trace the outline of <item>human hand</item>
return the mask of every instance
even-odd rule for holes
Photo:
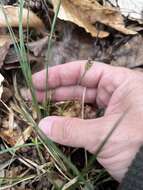
[[[78,61],[49,68],[48,83],[48,87],[54,91],[52,98],[54,101],[73,100],[81,100],[84,88],[87,87],[85,98],[85,102],[92,103],[97,103],[98,106],[106,108],[105,114],[103,117],[91,120],[84,120],[76,118],[63,117],[51,116],[44,119],[39,123],[39,126],[48,137],[54,141],[61,144],[74,147],[82,147],[94,154],[100,145],[111,130],[117,121],[126,110],[130,107],[130,109],[106,143],[98,155],[98,160],[116,180],[120,182],[140,147],[143,143],[143,74],[139,72],[123,68],[109,66],[105,64],[95,62],[85,75],[81,81],[80,80],[84,72],[86,61]],[[45,98],[45,91],[46,73],[44,70],[33,75],[33,81],[36,91],[38,100],[42,102]],[[77,85],[79,80],[81,84]]]

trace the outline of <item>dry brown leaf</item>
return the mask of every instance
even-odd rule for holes
[[[119,48],[113,51],[112,57],[113,55],[113,60],[111,62],[112,65],[117,66],[122,66],[130,68],[142,67],[143,65],[143,37],[141,35],[137,35],[132,38],[126,43]]]
[[[2,119],[2,125],[0,129],[0,137],[7,143],[12,146],[23,145],[31,135],[32,131],[32,127],[30,126],[29,126],[24,129],[22,129],[21,125],[20,127],[17,120],[16,122],[13,111],[10,111],[7,117],[4,117],[3,121]],[[22,126],[22,123],[21,124]]]
[[[7,27],[7,21],[6,21],[4,13],[6,14],[9,24],[12,27],[18,27],[19,25],[19,7],[9,6],[4,6],[3,9],[1,7],[0,12],[0,27]],[[23,27],[27,27],[27,23],[28,24],[30,28],[31,27],[36,28],[38,30],[42,30],[44,29],[44,25],[40,18],[34,13],[31,11],[24,8],[23,9]]]
[[[108,36],[108,33],[104,31],[100,31],[100,34],[99,32],[96,28],[94,24],[97,22],[99,22],[106,25],[111,27],[125,34],[129,34],[131,35],[136,34],[136,32],[132,30],[125,28],[123,18],[121,15],[121,14],[117,9],[111,8],[104,6],[100,5],[96,0],[84,0],[80,1],[70,0],[62,0],[61,3],[61,5],[58,17],[63,20],[70,21],[74,23],[83,28],[94,37],[98,37],[97,36],[101,38]],[[58,6],[59,0],[52,0],[54,6],[55,11],[57,6]]]
[[[12,146],[23,145],[28,139],[31,135],[32,131],[32,128],[30,127],[27,128],[23,131],[22,132],[14,121],[13,124],[14,126],[15,124],[14,128],[15,127],[13,130],[9,128],[10,126],[9,127],[9,122],[6,118],[3,122],[3,124],[2,128],[0,132],[0,137],[7,143]]]
[[[20,62],[19,57],[16,52],[14,46],[15,45],[11,45],[5,58],[3,66],[3,69],[8,70],[18,68],[20,67],[19,60]],[[39,62],[39,57],[37,58],[34,56],[29,52],[27,56],[28,56],[28,59],[30,63],[35,62]]]
[[[41,56],[44,49],[44,48],[48,48],[45,46],[47,46],[49,37],[47,36],[45,36],[45,37],[37,41],[31,42],[30,41],[27,45],[27,47],[34,55],[34,56],[38,57],[36,56]]]
[[[77,1],[73,0],[70,0],[73,4],[82,8],[86,10],[96,10],[98,8],[102,8],[102,4],[101,6],[96,0],[86,0],[80,1],[82,0],[75,0]]]
[[[29,127],[25,129],[21,135],[17,140],[16,145],[17,146],[23,145],[28,139],[31,135],[32,131],[32,127],[30,125]]]
[[[108,35],[108,33],[103,31],[100,31],[100,34],[97,33],[99,33],[97,29],[86,19],[84,17],[85,11],[84,13],[79,10],[79,7],[78,7],[73,4],[68,0],[64,1],[62,1],[58,17],[63,20],[68,21],[70,21],[76,24],[81,27],[82,27],[87,31],[85,32],[91,33],[92,36],[96,37],[97,35],[102,38],[107,37]],[[54,7],[55,11],[56,9],[56,8],[59,2],[58,0],[52,0]]]
[[[17,133],[15,132],[13,132],[9,130],[2,130],[0,133],[0,137],[8,144],[12,146],[14,146],[16,143]]]
[[[13,112],[9,112],[9,113],[8,117],[5,117],[2,122],[2,126],[0,130],[0,136],[4,141],[13,146],[14,145],[15,145],[17,137],[20,135],[21,131],[19,130],[17,130],[17,124],[15,124],[14,120],[14,116]]]

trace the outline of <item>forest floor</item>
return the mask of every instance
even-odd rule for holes
[[[0,67],[1,71],[0,82],[0,93],[1,97],[0,110],[0,190],[4,189],[11,190],[33,190],[72,189],[83,190],[94,189],[100,190],[104,189],[109,190],[114,190],[118,187],[118,183],[112,179],[110,175],[103,169],[95,159],[90,168],[86,172],[86,176],[84,173],[84,179],[78,181],[76,170],[77,169],[79,173],[83,171],[92,157],[89,153],[82,149],[77,149],[56,145],[40,136],[35,126],[39,120],[38,111],[32,103],[22,99],[19,89],[27,87],[26,81],[23,72],[31,68],[31,73],[34,73],[44,68],[47,57],[47,53],[51,27],[54,16],[53,6],[48,2],[44,1],[34,1],[30,0],[23,4],[26,8],[34,12],[37,17],[33,16],[33,19],[40,18],[39,26],[29,21],[33,27],[28,29],[25,27],[20,34],[19,25],[13,24],[13,27],[0,26]],[[143,39],[142,26],[136,22],[126,20],[126,24],[131,26],[138,27],[138,31],[136,35],[126,35],[111,28],[106,26],[105,29],[109,32],[109,36],[105,38],[93,37],[82,28],[73,23],[64,21],[57,19],[54,31],[52,35],[50,53],[48,59],[48,67],[76,60],[93,60],[116,66],[126,67],[132,69],[137,69],[142,71],[143,67]],[[92,119],[103,114],[103,110],[99,110],[95,105],[83,104],[83,102],[52,102],[48,100],[48,112],[42,104],[37,104],[43,118],[46,110],[48,115],[58,115],[76,117],[80,117],[84,112],[84,119]],[[8,0],[2,2],[1,9],[6,9],[6,4],[15,7],[18,1]],[[26,56],[27,65],[21,69],[24,62],[20,63],[20,58],[25,59],[24,55],[17,56],[24,49]],[[9,7],[9,14],[12,12],[12,19],[16,22],[13,15],[16,10]],[[17,44],[10,40],[12,36],[16,38]],[[40,22],[45,26],[43,32],[37,28],[43,26]],[[27,73],[28,80],[30,81],[30,77]],[[97,23],[97,27],[100,27],[100,23]]]

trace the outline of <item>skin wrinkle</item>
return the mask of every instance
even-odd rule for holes
[[[103,153],[102,155],[102,151],[99,155],[100,159],[109,159],[115,156],[118,156],[119,152],[120,154],[123,146],[125,150],[125,151],[129,150],[129,147],[132,148],[134,147],[135,141],[129,142],[126,144],[125,140],[121,145],[119,142],[116,142],[116,146],[115,152],[114,150],[113,152],[112,145],[115,144],[115,142],[111,141],[110,141],[107,146],[103,148],[104,155]],[[140,145],[141,144],[140,142],[136,143]],[[127,146],[124,146],[124,142],[126,145]],[[136,148],[136,145],[135,146]]]
[[[110,139],[109,144],[107,143],[108,144],[104,146],[101,153],[101,155],[103,151],[105,155],[106,154],[107,154],[108,151],[107,148],[107,147],[111,147],[112,150],[112,144],[116,145],[115,144],[115,143],[118,140],[120,141],[118,142],[116,144],[118,145],[119,142],[119,145],[120,143],[120,142],[125,143],[127,141],[127,136],[130,140],[129,136],[130,137],[131,137],[130,133],[128,137],[127,135],[126,137],[126,132],[124,135],[122,138],[123,138],[123,142],[120,138],[118,139],[119,134],[120,135],[122,128],[119,127],[123,126],[122,127],[124,126],[125,128],[127,124],[128,126],[128,122],[127,122],[128,120],[124,123],[124,119],[122,122],[125,124],[120,125],[114,132],[111,136]],[[106,127],[105,129],[103,125],[102,134],[98,136],[100,136],[100,140],[99,140],[100,142],[98,146],[99,147],[101,143],[107,135],[109,132],[114,124],[110,119],[110,118],[114,118],[113,120],[117,121],[116,120],[121,116],[118,114],[114,114],[114,115],[106,117]],[[141,143],[143,142],[139,142],[138,139],[136,139],[134,137],[134,132],[133,135],[133,141],[130,142],[134,142]],[[97,144],[95,144],[95,149],[93,146],[92,149],[92,153],[95,153],[95,151],[97,148]],[[110,123],[111,121],[112,125],[112,126],[108,125],[108,123]],[[102,120],[102,116],[101,118],[98,119]],[[97,124],[100,125],[100,124],[101,123]],[[107,153],[106,151],[104,150],[107,150]],[[111,137],[113,136],[114,138]],[[142,136],[141,138],[143,139]],[[104,137],[103,135],[104,133]],[[138,140],[136,141],[134,140]],[[117,149],[118,147],[117,145]],[[122,112],[121,113],[122,115]]]
[[[100,78],[98,86],[97,91],[99,91],[99,94],[101,94],[103,93],[100,93],[100,89],[103,89],[109,96],[112,95],[112,94],[116,89],[118,86],[118,84],[114,84],[111,78],[111,76],[105,76],[104,72],[102,75],[105,77],[100,76],[102,77]],[[111,83],[110,81],[111,79]],[[110,89],[109,87],[110,85]],[[98,95],[100,96],[102,95]]]
[[[119,113],[123,112],[122,108],[124,107],[124,102],[123,104],[124,100],[122,103],[122,95],[121,95],[117,97],[118,93],[118,91],[121,91],[120,86],[119,89],[117,88],[116,92],[112,94],[111,98],[110,99],[109,104],[110,106],[106,109],[105,113],[106,117],[109,113],[110,115],[115,113]],[[125,107],[124,110],[125,111],[129,106],[129,105]],[[120,98],[120,101],[118,101],[119,100]],[[115,100],[114,98],[115,96]],[[117,98],[117,101],[116,100]]]
[[[120,167],[120,169],[125,167],[124,166],[124,165],[128,165],[129,167],[130,163],[128,162],[129,156],[130,158],[130,154],[129,150],[125,150],[124,153],[124,157],[123,157],[121,152],[117,155],[116,153],[115,157],[110,157],[106,159],[100,159],[100,163],[103,163],[101,164],[108,166],[106,167],[110,168],[110,172],[112,169],[112,172],[117,171]],[[132,154],[132,159],[134,158],[135,154]],[[136,148],[139,150],[140,147]],[[118,159],[120,156],[120,160]]]
[[[117,107],[121,109],[124,107],[124,110],[128,109],[126,108],[132,105],[132,101],[133,101],[134,104],[134,100],[131,100],[129,101],[130,103],[128,103],[128,105],[126,105],[126,102],[128,102],[128,101],[125,100],[129,100],[130,99],[130,95],[132,92],[133,90],[133,92],[136,91],[135,89],[137,88],[137,91],[138,89],[136,86],[136,84],[134,88],[133,87],[127,79],[123,84],[116,89],[115,93],[113,93],[110,99],[112,100],[110,102],[109,100],[110,107],[109,107],[110,109],[107,108],[106,113],[107,115],[109,111],[110,114],[115,113],[115,111],[117,108]],[[127,91],[126,86],[128,86],[128,90]],[[123,101],[123,97],[125,97],[124,99]],[[114,104],[112,103],[113,101],[114,103]],[[124,106],[125,105],[125,108]]]
[[[110,99],[113,93],[116,89],[117,87],[118,89],[118,84],[113,83],[112,79],[110,78],[112,77],[107,75],[103,72],[101,77],[100,78],[99,83],[97,89],[97,93],[98,91],[97,96],[97,103],[98,101],[100,105],[104,107],[108,105],[109,101],[109,100],[108,101],[104,100],[103,96],[104,98],[105,96],[107,100],[108,99]],[[107,93],[107,95],[103,95],[103,94]],[[109,88],[108,86],[110,86],[111,84],[111,87]],[[113,89],[110,91],[109,90],[109,89]],[[111,83],[110,81],[111,79]],[[106,84],[107,81],[107,85]],[[106,93],[103,93],[104,92]]]
[[[135,99],[132,99],[131,101],[130,97],[130,93],[131,95],[133,91],[133,93],[137,91],[138,91],[138,87],[135,86],[133,89],[132,85],[127,91],[125,87],[126,86],[130,87],[128,86],[131,84],[127,81],[121,86],[118,87],[120,88],[117,88],[115,93],[112,95],[111,100],[109,103],[112,107],[111,106],[109,110],[106,110],[107,115],[109,111],[110,115],[111,113],[115,113],[115,109],[116,111],[117,107],[119,111],[121,109],[123,112],[123,108],[124,106],[124,110],[125,110],[135,102]],[[114,103],[112,106],[112,102],[114,101]],[[121,98],[125,97],[124,100]],[[126,102],[128,102],[128,106],[127,104]]]
[[[76,119],[74,123],[74,118],[66,117],[65,116],[64,121],[61,117],[60,124],[64,123],[63,124],[63,127],[61,129],[60,134],[58,134],[56,135],[57,139],[56,137],[55,141],[60,142],[62,142],[59,144],[64,144],[64,145],[68,144],[72,147],[73,147],[72,145],[73,139],[75,139],[75,134],[79,140],[77,145],[75,141],[74,147],[76,147],[85,148],[83,147],[82,138],[81,141],[78,135],[79,133],[78,129],[79,131],[79,126],[77,126],[77,122]],[[56,122],[54,123],[53,121],[53,126],[51,132],[51,136],[53,136],[53,140],[55,136],[54,132],[58,133],[57,132],[56,128],[58,128],[58,126]],[[72,133],[73,129],[73,127],[76,127],[75,133],[74,134]],[[73,137],[74,135],[74,138]]]
[[[75,85],[75,90],[73,90],[73,99],[77,100],[81,100],[82,98],[82,97],[84,91],[84,87],[83,89],[82,87],[77,85],[76,87]],[[81,90],[79,93],[79,89]],[[81,91],[82,91],[83,91],[82,93]],[[87,92],[86,93],[87,95]],[[87,97],[86,96],[86,98],[87,98]]]
[[[113,83],[113,79],[112,81],[111,76],[106,75],[104,70],[103,70],[99,79],[98,83],[97,92],[98,92],[97,95],[97,102],[100,106],[105,107],[108,105],[109,101],[109,100],[111,97],[116,88],[117,88],[118,84]],[[108,100],[105,100],[105,96],[106,98]],[[109,89],[110,84],[111,86]],[[106,95],[104,94],[107,93]],[[110,81],[111,79],[111,83]],[[106,84],[107,82],[107,86]]]
[[[61,87],[54,89],[53,89],[51,94],[48,94],[52,96],[52,101],[58,101],[69,100],[69,98],[72,100],[81,100],[83,94],[84,88],[85,87],[79,86],[72,86],[68,87]],[[85,102],[88,103],[95,103],[96,99],[96,89],[87,89],[86,91],[85,98]],[[41,102],[45,101],[45,91],[37,91],[36,94],[37,98],[38,96],[38,101]],[[25,98],[27,98],[31,96],[29,91],[28,91]]]
[[[89,101],[90,99],[89,103],[96,103],[96,98],[97,94],[96,96],[97,92],[96,89],[94,95],[95,96],[90,96],[92,95],[88,93],[88,90],[86,90],[85,98],[86,100],[86,94],[88,98],[89,96]],[[88,96],[88,94],[89,94],[89,95]]]
[[[69,131],[73,130],[71,129],[72,123],[73,122],[71,118],[66,118],[66,120],[64,120],[65,124],[64,122],[64,127],[61,129],[63,130],[62,135],[61,137],[64,144],[68,144],[69,143],[70,144],[69,140],[71,140],[72,142],[73,137],[71,135],[73,134]]]
[[[111,96],[111,95],[106,93],[108,92],[104,89],[97,90],[98,93],[97,94],[96,101],[99,107],[103,108],[107,107],[108,104]]]
[[[93,87],[97,88],[96,101],[96,102],[99,107],[103,105],[102,102],[103,101],[99,101],[101,100],[97,98],[99,98],[98,93],[99,85],[102,78],[104,74],[104,70],[102,70],[98,78],[96,85]]]
[[[123,158],[121,153],[119,153],[116,158],[116,154],[115,157],[105,158],[107,159],[101,159],[100,157],[100,163],[102,163],[102,165],[106,165],[109,169],[110,167],[110,172],[112,169],[112,172],[119,169],[120,168],[122,167],[120,166],[124,167],[122,166],[128,164],[129,152],[130,151],[124,151],[125,157],[124,156]],[[118,159],[118,155],[122,157],[121,158],[119,161]]]
[[[69,73],[67,74],[67,69],[65,73],[65,69],[62,69],[60,68],[60,71],[59,71],[61,74],[59,74],[60,77],[59,78],[60,78],[60,84],[58,86],[62,86],[65,83],[64,81],[66,81],[66,77],[67,79],[72,78],[73,76],[69,76]],[[76,71],[77,73],[76,77],[74,77],[74,80],[75,82],[71,82],[74,83],[75,85],[78,85],[78,82],[77,82],[77,84],[76,84],[76,81],[79,81],[79,80],[82,76],[84,72],[84,69],[85,69],[85,63],[84,64],[79,65],[78,71]],[[67,85],[73,85],[71,83],[66,85],[67,86]],[[63,71],[64,71],[64,72]],[[62,72],[63,72],[63,73]],[[73,74],[73,73],[72,74]]]
[[[92,103],[92,104],[96,102],[96,89],[94,89],[94,93],[91,94],[89,90],[90,89],[86,89],[85,94],[85,98],[86,102]],[[81,100],[84,92],[84,89],[83,87],[83,92],[81,98]]]
[[[65,118],[64,123],[63,127],[64,126],[61,130],[62,130],[61,134],[63,135],[59,135],[57,134],[55,139],[55,132],[57,131],[56,128],[58,127],[56,122],[53,120],[53,125],[51,130],[51,134],[50,136],[57,141],[61,141],[61,143],[65,143],[65,144],[69,143],[69,139],[71,139],[71,136],[68,135],[72,135],[71,134],[69,130],[71,130],[71,121],[72,123],[71,118]],[[62,122],[62,118],[60,122],[61,124]]]

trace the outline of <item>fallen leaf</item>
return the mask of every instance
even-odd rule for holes
[[[109,2],[113,4],[116,7],[118,7],[123,15],[133,20],[135,20],[139,22],[139,23],[143,23],[143,1],[141,0],[134,0],[136,1],[128,0],[109,0]]]
[[[28,139],[31,136],[32,130],[31,126],[25,129],[24,131],[20,130],[20,128],[14,120],[13,123],[10,124],[10,122],[9,118],[7,118],[3,120],[2,129],[1,127],[0,133],[0,137],[8,144],[12,146],[23,145]],[[13,130],[12,128],[13,126]]]
[[[102,8],[102,5],[97,2],[96,0],[83,0],[81,3],[81,0],[75,0],[77,1],[73,0],[70,0],[73,4],[80,7],[85,9],[86,10],[96,10],[98,8]]]
[[[128,29],[124,26],[124,21],[122,16],[119,10],[112,8],[100,5],[96,0],[92,1],[93,0],[74,1],[76,0],[61,0],[61,4],[60,9],[58,16],[60,19],[73,22],[74,23],[83,28],[94,37],[98,37],[103,38],[109,35],[108,32],[102,31],[98,31],[95,26],[96,22],[99,22],[106,25],[111,27],[125,34],[129,34],[131,35],[136,34],[136,32],[132,30]],[[60,0],[52,0],[53,6],[55,11],[58,5],[59,1]]]
[[[19,7],[9,6],[3,6],[3,9],[1,6],[0,13],[0,27],[7,27],[8,24],[12,27],[18,27],[19,25],[19,9],[20,11]],[[23,8],[23,17],[22,21],[23,27],[27,27],[28,24],[30,28],[31,27],[35,28],[40,31],[45,29],[43,28],[45,28],[43,22],[41,20],[36,14],[29,10],[25,8]],[[5,14],[7,18],[7,20],[6,21]],[[8,23],[7,22],[8,19]]]
[[[3,69],[8,70],[18,68],[20,67],[19,61],[19,57],[16,52],[14,46],[15,45],[11,45],[7,54],[4,61],[3,68]],[[29,52],[27,56],[30,63],[33,62],[39,62],[39,58],[37,58],[30,53]]]
[[[48,41],[49,37],[47,36],[37,41],[31,42],[30,41],[27,45],[27,47],[34,55],[34,56],[38,57],[37,56],[41,55],[44,48],[47,48]]]
[[[22,132],[21,136],[17,139],[16,146],[19,146],[24,144],[28,139],[31,135],[32,131],[32,127],[30,126],[28,127]]]
[[[122,66],[130,68],[134,68],[143,66],[143,37],[140,35],[138,35],[132,38],[126,43],[116,50],[114,51],[113,49],[112,57],[113,55],[113,60],[111,61],[111,65],[118,66]]]
[[[0,132],[0,137],[9,144],[12,145],[16,144],[15,143],[15,141],[17,137],[18,135],[19,137],[18,133],[20,133],[20,130],[17,130],[17,124],[16,126],[14,120],[14,116],[13,112],[9,112],[9,113],[8,117],[5,117],[2,121],[2,126]]]
[[[62,1],[60,8],[60,10],[58,16],[61,19],[66,21],[70,21],[76,24],[81,27],[82,27],[87,31],[85,32],[91,33],[92,36],[95,37],[98,35],[99,37],[103,38],[108,36],[108,32],[100,31],[100,34],[99,32],[96,28],[96,27],[92,25],[89,21],[81,17],[85,16],[83,14],[83,12],[80,12],[79,8],[74,5],[68,0],[65,1]],[[57,7],[59,2],[58,0],[52,0],[53,6],[54,4],[54,6],[55,11]]]

